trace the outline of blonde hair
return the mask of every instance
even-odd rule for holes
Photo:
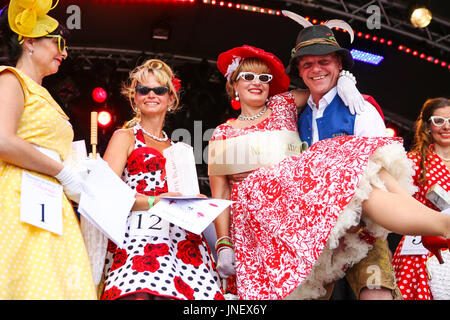
[[[230,78],[230,79],[226,84],[226,91],[231,100],[236,97],[235,92],[233,85],[236,81],[236,79],[240,72],[244,72],[267,73],[271,73],[269,66],[262,60],[258,58],[247,58],[243,60],[243,61],[233,73]]]
[[[158,59],[149,59],[142,64],[131,71],[128,79],[122,86],[121,92],[128,100],[134,112],[134,118],[124,124],[123,128],[128,128],[133,127],[136,123],[140,121],[140,113],[134,102],[134,97],[136,93],[135,88],[139,83],[145,83],[148,79],[151,73],[162,86],[167,86],[169,89],[169,95],[174,97],[174,104],[169,108],[169,112],[175,112],[179,107],[179,97],[173,83],[174,74],[171,68],[164,62]]]

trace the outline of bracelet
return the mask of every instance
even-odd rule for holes
[[[217,241],[215,247],[216,251],[221,247],[225,246],[233,248],[233,244],[229,241],[225,239],[219,241]]]
[[[156,199],[156,197],[154,196],[149,196],[148,199],[149,208],[150,210],[153,206]]]
[[[219,247],[216,251],[217,254],[219,254],[219,252],[227,248],[228,248],[234,251],[235,250],[231,247],[227,246],[223,246]]]
[[[231,237],[227,236],[223,236],[219,238],[216,240],[216,243],[223,239],[227,239],[231,240]]]

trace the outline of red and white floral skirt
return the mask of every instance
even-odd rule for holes
[[[361,202],[368,198],[373,186],[385,189],[377,174],[383,167],[392,175],[413,195],[415,188],[412,182],[413,172],[411,162],[406,155],[400,138],[371,138],[346,136],[320,141],[302,153],[285,159],[278,164],[256,170],[237,186],[233,189],[232,200],[236,201],[233,206],[232,223],[232,235],[235,246],[237,265],[237,288],[240,299],[312,299],[321,297],[326,293],[324,285],[344,276],[344,268],[364,258],[371,245],[354,233],[345,232],[351,227],[359,224],[361,217]],[[366,230],[376,237],[386,237],[389,232],[368,219],[364,218]]]

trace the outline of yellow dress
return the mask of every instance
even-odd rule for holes
[[[64,194],[63,198],[63,235],[58,235],[20,221],[20,197],[22,168],[7,163],[0,160],[0,299],[97,299],[96,292],[86,251],[80,229],[78,220],[71,204]],[[73,131],[67,116],[45,88],[38,84],[19,70],[11,67],[0,66],[0,72],[12,71],[21,83],[25,97],[25,101],[23,113],[19,123],[17,135],[29,142],[57,152],[63,161],[68,155],[73,137]],[[58,182],[55,178],[34,172],[30,172],[53,182]]]

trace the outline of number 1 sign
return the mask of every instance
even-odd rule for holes
[[[23,170],[21,188],[20,217],[22,221],[57,234],[62,236],[63,230],[63,224],[62,205],[63,191],[62,186],[27,172]]]

